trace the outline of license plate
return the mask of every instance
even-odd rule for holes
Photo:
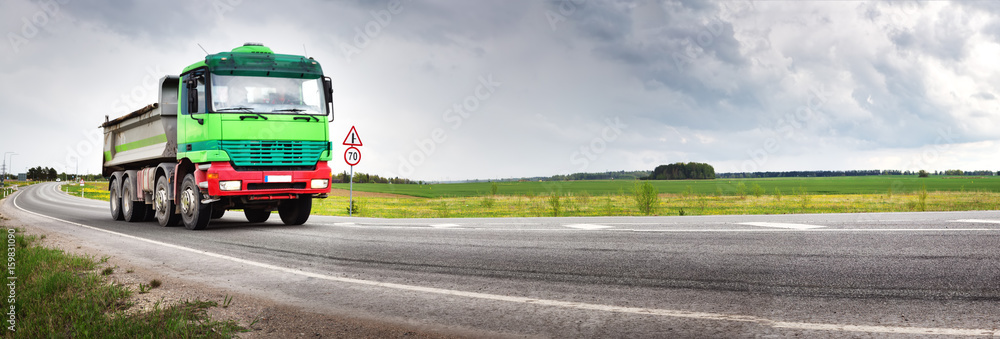
[[[265,182],[272,183],[288,183],[292,181],[292,176],[290,175],[269,175],[265,177]]]

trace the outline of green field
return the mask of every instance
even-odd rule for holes
[[[640,183],[650,183],[656,187],[661,200],[653,207],[653,215],[775,214],[995,210],[1000,209],[1000,177],[935,177],[874,176],[864,177],[744,179],[661,181],[608,180],[604,181],[518,182],[496,183],[496,195],[492,194],[493,182],[419,185],[354,184],[355,190],[361,192],[392,193],[401,196],[354,196],[358,210],[355,216],[390,218],[508,217],[575,216],[631,216],[646,215],[638,207],[633,194],[635,186]],[[347,196],[332,196],[314,201],[313,214],[347,216]],[[100,200],[108,200],[107,183],[93,182],[82,188],[84,197]],[[63,190],[73,195],[81,196],[81,186],[64,184]],[[349,184],[337,184],[334,188],[347,188]]]
[[[889,193],[908,194],[925,189],[930,192],[1000,192],[1000,177],[956,177],[934,176],[923,178],[912,176],[867,176],[861,177],[786,178],[650,181],[660,193],[684,195],[707,195],[728,196],[792,194],[803,190],[809,194],[835,195],[856,194],[884,194]],[[528,196],[558,194],[618,195],[631,192],[636,180],[607,180],[599,181],[525,182],[497,182],[497,195],[514,196]],[[491,195],[492,182],[418,185],[383,184],[354,184],[355,191],[397,194],[428,198],[455,197],[471,197]],[[349,184],[334,184],[333,188],[348,189]]]

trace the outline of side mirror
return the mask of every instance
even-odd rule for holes
[[[330,122],[334,121],[333,120],[333,97],[332,99],[333,92],[332,81],[330,77],[323,77],[323,82],[324,92],[326,100],[330,113],[331,117]]]
[[[193,113],[197,113],[199,109],[198,104],[199,100],[199,96],[197,88],[198,86],[198,80],[196,77],[189,78],[186,83],[187,91],[187,101],[188,113],[191,114],[191,118],[195,120],[200,124],[204,124],[204,119],[199,119],[194,117]]]
[[[188,113],[196,113],[198,110],[198,105],[199,97],[197,89],[197,79],[191,78],[186,82],[188,95],[187,100]]]

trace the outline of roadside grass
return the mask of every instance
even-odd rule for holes
[[[1000,210],[1000,193],[990,192],[928,192],[881,194],[830,194],[816,195],[796,190],[794,194],[736,196],[660,194],[658,202],[652,208],[652,215],[732,215],[757,214],[845,213],[936,211]],[[443,218],[575,216],[647,216],[646,208],[640,209],[634,194],[621,194],[598,196],[586,194],[564,194],[559,195],[466,197],[436,198],[393,198],[375,197],[355,198],[356,205],[360,207],[353,216],[385,218]],[[314,201],[313,214],[324,215],[347,216],[348,197],[330,197]]]
[[[110,199],[107,182],[99,182],[87,182],[83,187],[76,183],[72,183],[68,182],[60,186],[63,191],[75,196],[81,196],[81,191],[83,197],[91,199],[108,201]]]
[[[13,283],[5,288],[2,306],[5,314],[13,307],[15,314],[14,332],[9,329],[11,315],[5,315],[2,337],[35,338],[53,337],[92,338],[136,338],[169,337],[230,338],[245,330],[232,321],[218,321],[210,319],[206,313],[208,309],[217,306],[216,302],[195,300],[168,306],[155,305],[152,311],[144,313],[128,312],[131,305],[128,298],[133,292],[130,288],[109,282],[101,267],[103,260],[66,254],[62,251],[37,245],[38,238],[34,236],[22,236],[19,230],[14,230],[13,237],[14,248],[15,279],[7,279],[4,284]],[[10,291],[16,300],[10,305],[7,296]]]
[[[5,182],[4,187],[0,187],[0,200],[14,193],[14,187],[27,186],[36,182],[25,182],[9,180]]]

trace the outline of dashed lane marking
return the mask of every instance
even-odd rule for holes
[[[446,223],[444,224],[432,224],[428,226],[431,226],[429,227],[442,229],[447,228],[451,228],[460,227],[460,224]]]
[[[763,227],[780,228],[786,229],[805,230],[811,229],[824,228],[825,226],[803,224],[787,223],[758,222],[745,222],[737,224],[744,225]]]
[[[604,229],[613,228],[613,226],[600,225],[592,224],[569,224],[565,225],[562,225],[565,227],[582,230],[600,230]]]

